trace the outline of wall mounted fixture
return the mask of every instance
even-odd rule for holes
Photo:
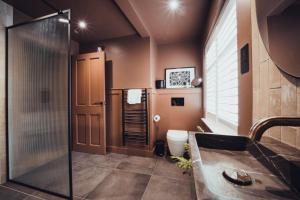
[[[69,23],[69,20],[65,18],[62,17],[58,19],[59,22],[64,23]]]
[[[245,74],[245,73],[249,72],[249,45],[248,42],[245,46],[244,45],[240,51],[240,54],[241,58],[240,60],[241,64],[240,62],[241,70],[241,74]]]
[[[184,98],[182,97],[172,97],[171,100],[171,106],[184,106]]]
[[[202,78],[196,78],[194,79],[193,79],[191,83],[192,85],[192,86],[196,87],[200,87],[203,81]]]

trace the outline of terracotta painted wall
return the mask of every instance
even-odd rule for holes
[[[151,88],[155,88],[156,73],[157,69],[158,59],[158,46],[154,38],[152,37],[150,37],[150,76],[151,84]]]
[[[13,8],[2,1],[0,1],[0,184],[5,182],[6,180],[6,131],[5,124],[6,126],[5,115],[5,78],[6,80],[5,73],[5,27],[13,24]]]
[[[195,130],[202,116],[202,88],[195,88],[193,89],[159,89],[154,92],[153,96],[155,105],[153,114],[159,114],[161,118],[160,122],[154,124],[154,131],[157,139],[165,139],[167,130],[171,129],[186,130]],[[157,51],[157,64],[155,72],[155,78],[161,80],[165,79],[165,67],[177,67],[196,66],[198,75],[202,75],[202,60],[200,48],[200,45],[195,42],[182,42],[180,43],[164,45],[159,45]],[[185,106],[181,107],[177,107],[171,106],[171,97],[184,97],[185,101]]]
[[[239,122],[238,133],[241,135],[248,135],[250,129],[252,125],[252,58],[251,52],[252,47],[251,30],[251,0],[237,0],[237,18],[238,40],[238,57],[239,79]],[[242,74],[240,70],[241,68],[240,59],[241,61],[240,55],[240,51],[245,44],[249,44],[249,72]]]
[[[276,66],[270,58],[260,36],[256,19],[255,1],[253,0],[251,2],[252,33],[252,38],[253,46],[252,50],[253,58],[253,123],[265,117],[282,115],[283,116],[300,116],[300,80],[281,72]],[[276,127],[270,129],[265,135],[276,139],[296,148],[300,149],[300,128],[290,127]]]
[[[155,108],[155,114],[160,114],[161,120],[157,123],[155,123],[155,127],[154,131],[156,135],[157,139],[161,139],[165,140],[167,131],[172,129],[179,130],[189,130],[191,131],[196,130],[196,126],[199,125],[202,114],[202,88],[193,88],[191,89],[164,89],[156,90],[154,97],[156,103]],[[171,106],[171,97],[183,97],[185,102],[185,106]]]
[[[196,42],[192,41],[188,42],[184,42],[172,44],[163,45],[159,45],[157,50],[157,62],[156,73],[155,78],[161,80],[165,78],[165,68],[169,68],[186,67],[193,66],[197,67],[196,70],[198,75],[201,76],[202,74],[202,61],[200,44]]]
[[[91,44],[80,45],[80,53],[92,52],[96,51],[98,46],[104,46],[106,55],[106,61],[111,61],[112,73],[112,89],[133,88],[151,88],[150,73],[150,38],[141,38],[136,35],[132,35],[134,36],[130,36],[107,40]]]

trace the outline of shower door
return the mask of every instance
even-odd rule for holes
[[[40,18],[30,22],[12,26],[7,28],[7,100],[7,109],[8,169],[8,180],[17,183],[59,196],[66,198],[72,198],[72,178],[70,144],[70,84],[69,51],[70,35],[69,12],[67,11],[62,13]]]

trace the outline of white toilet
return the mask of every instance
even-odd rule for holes
[[[170,150],[171,155],[176,156],[182,156],[184,152],[184,144],[187,143],[188,137],[188,132],[183,130],[168,130],[167,135],[167,140],[168,146]]]

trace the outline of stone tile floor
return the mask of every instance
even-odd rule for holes
[[[74,199],[79,200],[129,200],[150,200],[154,199],[173,200],[191,200],[196,199],[193,178],[188,175],[183,175],[181,170],[177,168],[175,164],[168,161],[164,158],[151,158],[132,156],[110,153],[105,156],[82,153],[77,152],[73,152],[73,181]],[[15,184],[10,183],[6,183],[0,186],[0,199],[11,200],[35,200],[39,199],[60,200],[60,198],[53,196]]]

